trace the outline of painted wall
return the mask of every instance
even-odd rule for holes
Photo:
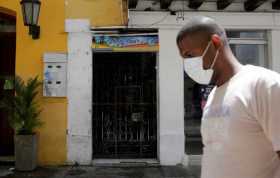
[[[96,0],[92,1],[86,0],[55,0],[41,1],[41,11],[39,19],[39,24],[41,27],[41,37],[37,40],[33,40],[28,34],[28,28],[23,25],[23,21],[20,4],[20,0],[0,0],[0,8],[1,12],[7,12],[7,9],[10,9],[9,14],[15,14],[17,18],[17,22],[16,67],[16,73],[25,79],[39,75],[42,80],[43,73],[43,62],[42,57],[45,52],[70,52],[69,56],[73,58],[68,65],[72,68],[77,67],[71,64],[80,63],[77,59],[83,59],[73,53],[76,45],[72,45],[78,35],[74,30],[65,30],[65,19],[86,19],[90,21],[88,28],[89,44],[86,46],[91,47],[91,39],[90,26],[119,26],[127,24],[127,0]],[[43,110],[41,117],[46,124],[38,130],[39,138],[39,144],[38,159],[40,165],[57,165],[77,161],[89,164],[91,160],[91,137],[87,139],[84,143],[90,147],[81,159],[80,157],[82,153],[78,146],[81,140],[76,138],[78,136],[82,137],[91,135],[91,116],[90,103],[86,105],[90,108],[86,112],[86,117],[81,117],[85,124],[78,123],[78,126],[85,126],[76,128],[72,127],[76,122],[68,124],[68,113],[74,113],[70,117],[75,120],[77,114],[74,107],[80,102],[69,102],[77,96],[71,94],[71,90],[67,92],[72,96],[69,98],[50,98],[42,97],[42,91],[41,89],[39,100]],[[72,80],[76,73],[70,74],[68,71],[68,80],[69,78],[68,88],[73,89],[81,86],[76,82],[82,80]],[[67,142],[66,133],[68,128],[68,135],[70,142]],[[85,91],[91,91],[91,85]],[[89,63],[93,57],[88,57]],[[74,28],[79,27],[77,24]],[[90,77],[91,73],[86,76]]]
[[[91,26],[96,26],[94,27],[103,26],[119,26],[127,24],[127,0],[65,0],[65,6],[66,18],[71,19],[89,19],[91,23]]]
[[[16,74],[19,75],[25,79],[39,75],[42,80],[43,68],[42,56],[44,52],[54,51],[59,52],[67,52],[67,35],[64,31],[64,23],[65,17],[64,4],[64,0],[54,0],[42,1],[41,10],[39,21],[39,25],[41,26],[41,37],[37,40],[33,40],[28,34],[28,29],[23,25],[23,21],[20,4],[20,0],[0,0],[0,10],[4,8],[15,11],[17,19],[16,28],[17,39],[16,50]],[[56,99],[52,98],[43,98],[41,89],[39,100],[43,110],[41,117],[45,124],[42,128],[38,130],[39,138],[39,142],[38,161],[40,165],[64,164],[66,160],[66,139],[67,117],[67,98],[61,98]]]

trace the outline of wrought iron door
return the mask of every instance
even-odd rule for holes
[[[93,158],[155,158],[157,147],[157,116],[156,77],[156,72],[155,68],[156,62],[156,53],[95,53],[94,57],[93,76],[93,107],[94,111],[93,118]]]

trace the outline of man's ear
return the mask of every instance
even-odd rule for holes
[[[219,49],[223,44],[222,40],[220,36],[216,34],[214,34],[211,36],[211,40],[216,49]]]

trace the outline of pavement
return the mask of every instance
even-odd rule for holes
[[[200,166],[193,166],[185,167],[181,165],[176,166],[124,166],[72,166],[50,167],[40,167],[33,171],[29,172],[21,172],[17,171],[13,168],[8,166],[0,166],[0,178],[200,178]]]

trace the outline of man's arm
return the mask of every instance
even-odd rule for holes
[[[277,153],[280,160],[280,151],[277,151]]]

